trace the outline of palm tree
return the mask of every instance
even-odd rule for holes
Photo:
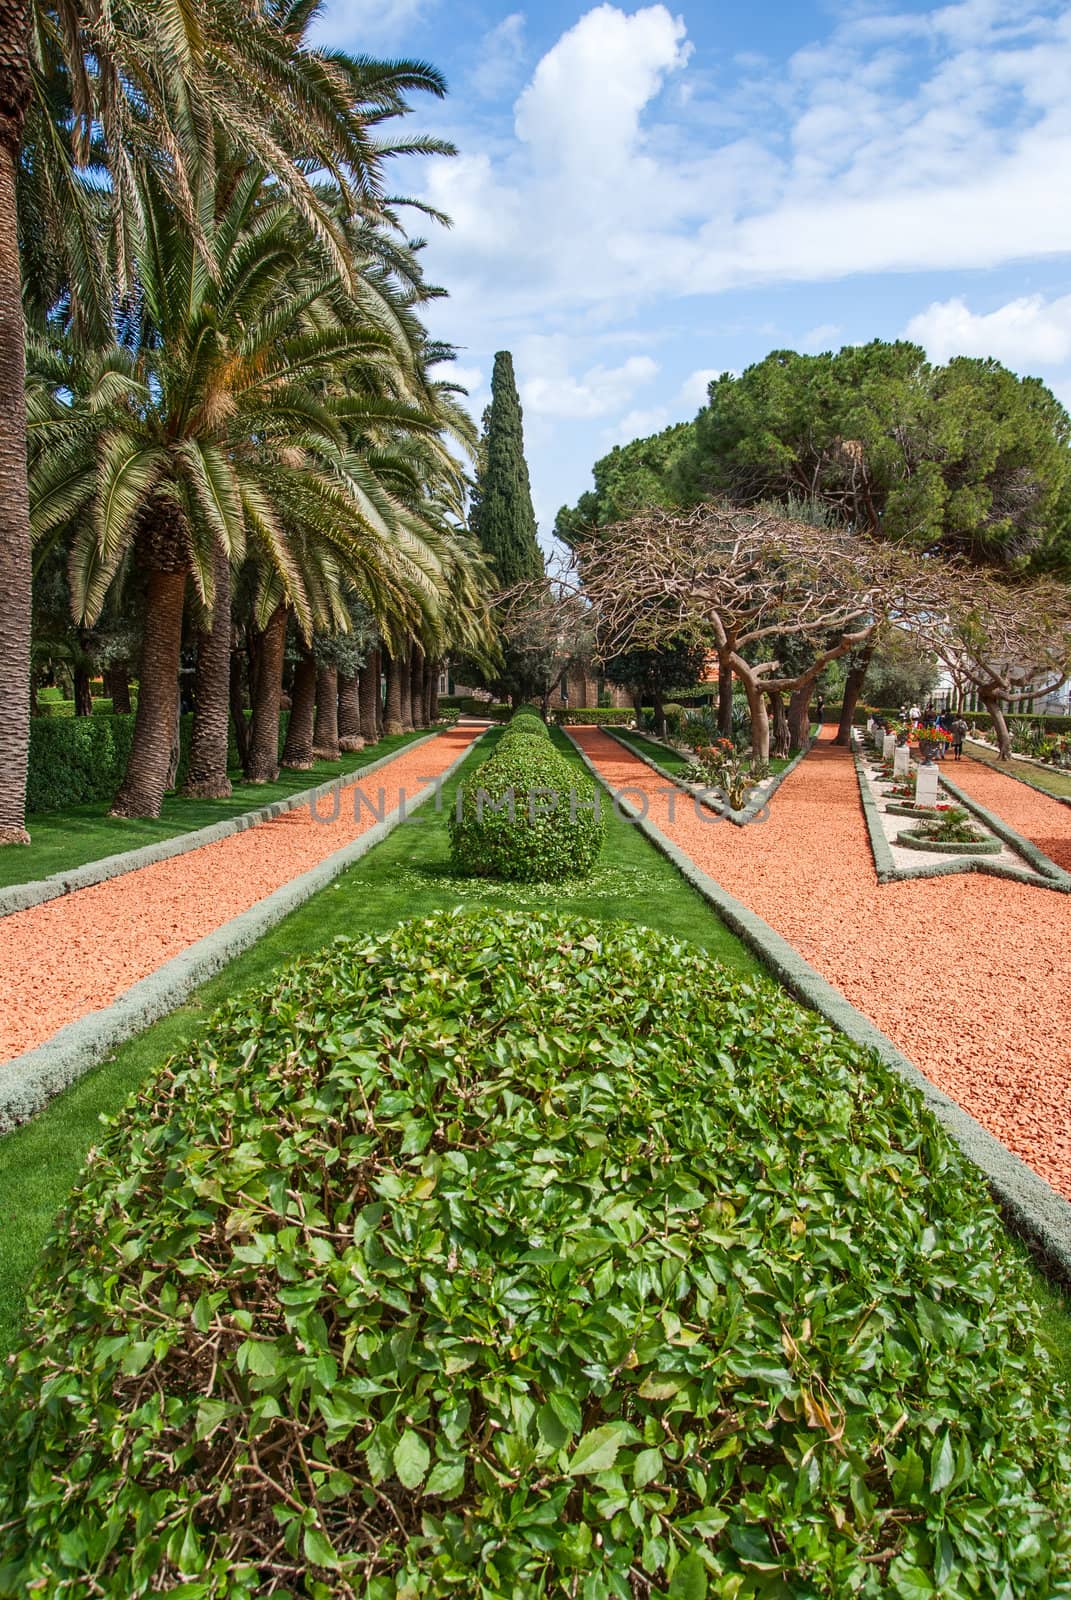
[[[193,173],[214,158],[214,128],[225,128],[232,146],[259,161],[275,178],[344,272],[349,270],[344,240],[305,174],[311,170],[329,170],[348,209],[370,215],[379,209],[386,146],[374,136],[378,123],[404,109],[404,94],[414,87],[442,94],[440,75],[420,63],[375,64],[309,49],[304,42],[314,0],[251,6],[236,0],[197,0],[197,5],[165,6],[154,0],[74,0],[58,9],[45,0],[0,0],[0,595],[0,843],[25,840],[24,807],[28,747],[31,559],[24,400],[23,247],[28,258],[25,280],[46,308],[61,294],[68,295],[85,325],[98,325],[116,287],[124,288],[143,220],[142,182],[146,168],[154,169],[201,248],[204,244]],[[104,275],[100,213],[105,205],[110,215],[115,280]],[[86,181],[94,168],[108,173],[108,185]],[[448,149],[423,140],[399,148]],[[173,613],[178,572],[166,588]]]
[[[257,612],[271,639],[266,695],[282,662],[276,636],[292,607],[303,633],[347,627],[342,581],[358,585],[386,625],[413,612],[412,590],[433,610],[438,558],[347,437],[403,430],[435,437],[436,419],[393,393],[390,337],[373,326],[316,325],[316,305],[335,292],[337,275],[326,251],[316,252],[289,204],[266,196],[260,174],[250,167],[232,182],[215,220],[208,205],[199,208],[212,252],[212,270],[169,199],[150,177],[144,189],[145,234],[135,253],[136,296],[121,311],[112,345],[88,354],[69,336],[35,347],[30,397],[34,532],[38,540],[71,536],[70,579],[76,617],[91,624],[119,570],[133,562],[145,585],[146,636],[137,718],[128,774],[114,805],[119,815],[157,815],[167,779],[178,719],[177,672],[184,608],[191,579],[201,606],[211,613],[225,565],[250,552],[263,566]],[[270,776],[277,754],[262,753],[257,777]],[[353,388],[324,377],[345,372]]]

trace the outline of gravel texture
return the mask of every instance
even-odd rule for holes
[[[0,997],[0,1062],[43,1043],[65,1025],[102,1008],[204,936],[227,923],[375,825],[378,819],[369,804],[356,801],[359,790],[377,813],[387,814],[438,777],[482,731],[476,727],[448,730],[418,749],[402,751],[362,783],[359,777],[336,797],[320,800],[318,822],[306,806],[200,848],[0,919],[0,967],[5,979]]]
[[[851,754],[821,742],[781,787],[768,821],[741,831],[696,810],[681,790],[668,797],[666,781],[594,727],[569,730],[610,787],[644,791],[650,821],[736,898],[765,920],[942,1089],[1063,1195],[1071,1200],[1071,988],[1067,950],[1070,919],[1067,899],[1041,888],[975,874],[878,884]],[[1059,861],[1054,821],[1035,831],[1025,807],[1046,800],[1006,778],[1001,781],[1025,797],[999,805],[993,793],[977,797]],[[950,771],[966,791],[979,770],[965,761]]]
[[[972,799],[989,809],[1037,846],[1066,871],[1071,871],[1071,807],[979,761],[966,760],[947,763],[948,776]]]

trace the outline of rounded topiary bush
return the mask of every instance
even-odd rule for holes
[[[766,981],[741,982],[697,950],[628,925],[483,911],[413,922],[296,967],[259,997],[237,999],[141,1092],[95,1154],[46,1254],[30,1302],[33,1343],[16,1359],[3,1402],[0,1593],[83,1599],[167,1592],[188,1600],[596,1597],[1049,1597],[1067,1592],[1067,1412],[1026,1283],[983,1186],[913,1093]]]
[[[606,798],[584,771],[555,749],[544,729],[544,737],[507,730],[492,755],[463,786],[459,803],[449,820],[453,867],[467,875],[533,882],[588,876],[598,860],[606,829]]]

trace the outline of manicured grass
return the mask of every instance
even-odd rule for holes
[[[635,731],[623,729],[614,729],[614,733],[640,755],[654,761],[675,776],[688,777],[692,771],[692,764],[680,753],[661,744],[655,743]]]
[[[31,1122],[0,1140],[0,1351],[9,1350],[18,1340],[24,1291],[54,1216],[76,1179],[97,1132],[100,1115],[114,1113],[142,1080],[203,1027],[210,1012],[241,989],[268,986],[277,968],[321,949],[339,935],[355,936],[386,930],[399,920],[458,905],[561,910],[603,919],[637,922],[700,945],[740,974],[758,972],[758,963],[672,865],[635,828],[611,812],[602,863],[590,879],[551,886],[494,884],[455,877],[450,869],[447,824],[458,783],[489,754],[500,734],[488,734],[453,781],[444,786],[438,815],[430,804],[331,885],[289,916],[173,1012],[90,1071]],[[554,730],[553,741],[577,766],[580,760],[564,735]]]
[[[101,801],[60,812],[39,814],[29,817],[30,846],[9,846],[0,851],[0,888],[36,880],[98,860],[159,842],[254,810],[355,770],[394,751],[424,735],[424,731],[390,736],[334,763],[319,761],[308,771],[282,771],[275,783],[255,785],[234,780],[233,794],[225,800],[196,800],[168,794],[158,820],[112,818],[107,815],[107,805]]]
[[[1013,757],[1002,763],[996,753],[968,739],[967,752],[971,758],[1012,776],[1045,793],[1061,798],[1071,798],[1071,774],[1062,771],[1029,764]]]
[[[673,775],[694,780],[692,765],[683,754],[654,742],[631,730],[613,730],[639,754],[655,761]],[[783,772],[799,752],[794,752],[787,758],[772,757],[768,763],[771,774],[776,775]]]

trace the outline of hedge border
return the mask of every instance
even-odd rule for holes
[[[975,872],[1061,893],[1071,893],[1071,876],[1008,825],[964,794],[942,772],[941,782],[957,801],[1003,841],[1031,862],[1033,870],[1014,867],[979,856],[968,856],[953,860],[944,860],[917,867],[897,867],[881,822],[881,814],[866,778],[863,764],[866,758],[860,746],[855,744],[852,749],[860,797],[879,884]]]
[[[852,1041],[873,1052],[917,1093],[969,1161],[982,1173],[1008,1225],[1027,1242],[1050,1278],[1071,1289],[1071,1203],[1058,1194],[1050,1185],[926,1077],[896,1045],[797,952],[781,935],[710,877],[629,802],[620,799],[646,837],[668,858],[729,927],[796,999],[818,1013]],[[583,763],[608,793],[608,787],[584,751],[573,743]]]
[[[631,754],[683,792],[689,793],[715,815],[741,828],[757,821],[765,821],[770,802],[778,789],[810,751],[815,741],[812,737],[779,774],[775,775],[761,795],[739,810],[718,806],[709,799],[709,789],[688,782],[637,750],[617,735],[611,727],[600,727],[599,731],[605,732]],[[648,738],[642,732],[639,737]]]
[[[30,1119],[53,1098],[101,1060],[106,1052],[170,1012],[190,993],[271,928],[387,837],[407,816],[433,796],[471,754],[483,736],[478,734],[435,780],[357,838],[198,941],[129,988],[110,1005],[62,1027],[49,1041],[4,1063],[0,1083],[0,1135]]]
[[[42,879],[32,880],[0,890],[0,917],[32,907],[207,845],[307,805],[352,786],[402,753],[417,749],[445,730],[436,729],[355,770],[284,798],[205,827],[129,851],[121,852]]]

